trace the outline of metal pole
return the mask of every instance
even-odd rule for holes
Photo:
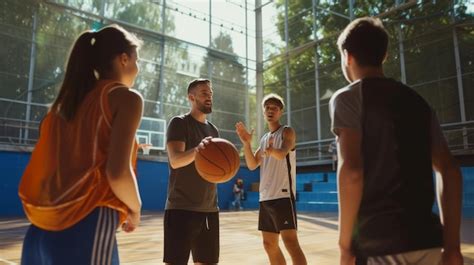
[[[100,22],[102,26],[104,23],[104,18],[103,20],[105,13],[105,8],[106,2],[105,0],[101,0],[101,4],[99,13],[101,18]]]
[[[317,133],[316,138],[318,141],[321,140],[321,126],[320,103],[320,95],[319,72],[319,66],[318,47],[318,43],[316,42],[314,50],[315,82],[315,97],[316,107],[315,105],[317,128]],[[319,1],[316,0],[312,0],[313,14],[313,37],[315,42],[318,39],[317,34],[317,24],[316,20],[317,16],[317,11],[316,7]],[[318,159],[321,159],[321,144],[318,144]]]
[[[249,125],[250,119],[249,114],[250,116],[249,105],[249,77],[248,56],[248,15],[247,4],[247,0],[245,0],[245,42],[246,66],[245,87],[245,123],[248,127]]]
[[[398,31],[399,50],[400,64],[401,77],[401,81],[406,84],[407,80],[406,75],[406,70],[404,54],[403,31],[402,33],[401,25],[400,25],[397,31]]]
[[[164,107],[164,75],[165,53],[165,37],[162,37],[165,35],[166,23],[166,0],[163,0],[162,12],[162,30],[161,30],[163,35],[161,38],[161,44],[160,57],[161,57],[159,78],[159,117],[164,118],[164,111],[163,113]]]
[[[452,33],[453,37],[454,54],[456,66],[456,71],[458,88],[459,106],[460,110],[461,122],[466,122],[466,113],[465,108],[464,93],[462,75],[461,60],[460,58],[459,45],[456,28],[453,24]],[[464,149],[468,149],[469,145],[468,140],[467,131],[466,127],[463,127],[463,139]],[[452,23],[455,24],[455,12],[452,12],[452,18],[451,16]],[[452,7],[454,11],[455,6],[453,0]]]
[[[457,34],[456,29],[457,28],[453,27],[452,32],[453,36],[454,52],[456,67],[456,71],[458,88],[459,104],[460,110],[461,122],[465,122],[466,120],[466,115],[464,97],[464,93],[462,75],[461,62],[459,50],[459,46]],[[467,149],[468,147],[468,142],[467,131],[463,129],[463,140],[464,148]]]
[[[406,84],[407,80],[406,77],[406,73],[404,53],[404,42],[403,44],[404,39],[402,29],[401,23],[397,28],[398,35],[399,53],[400,61],[401,81]],[[396,0],[396,6],[398,7],[400,4],[400,0]]]
[[[209,0],[209,44],[209,48],[212,48],[212,0]],[[212,58],[210,57],[208,57],[208,72],[209,80],[213,81],[212,80]]]
[[[29,124],[31,117],[31,111],[32,95],[34,80],[34,76],[36,60],[36,38],[38,14],[38,9],[36,8],[33,15],[32,36],[31,41],[30,60],[29,71],[29,75],[27,91],[27,100],[25,120],[26,121],[25,132],[24,136],[23,141],[26,145],[29,138]],[[21,138],[20,141],[21,143]]]
[[[348,0],[349,4],[349,16],[351,21],[354,20],[354,11],[353,0]]]
[[[212,48],[212,0],[209,0],[209,43],[208,47],[209,49]],[[212,81],[212,75],[213,77],[212,70],[212,57],[210,56],[208,56],[208,79]],[[211,112],[211,115],[208,115],[207,118],[210,122],[211,121],[213,120],[213,116]],[[209,50],[206,51],[208,51],[208,55],[210,55]]]
[[[257,97],[256,101],[257,105],[256,109],[257,113],[257,141],[261,138],[263,134],[263,115],[262,111],[261,102],[263,98],[263,48],[262,25],[262,13],[261,0],[256,0],[255,3],[256,7],[255,11],[256,27],[256,89]]]
[[[288,126],[291,126],[291,100],[290,85],[289,60],[288,52],[289,48],[289,41],[288,20],[288,0],[285,0],[285,33],[286,53],[285,51],[286,56],[285,61],[286,61],[285,68],[286,94],[287,118],[287,122]]]

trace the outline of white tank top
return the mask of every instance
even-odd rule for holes
[[[264,156],[264,152],[268,144],[269,139],[273,136],[273,148],[280,149],[283,142],[283,134],[284,130],[288,126],[281,126],[279,129],[272,133],[268,132],[262,138],[260,142],[260,151],[262,155],[262,162],[260,166],[259,202],[283,198],[291,198],[295,199],[296,191],[296,154],[295,150],[291,150],[284,159],[280,160],[273,157]]]

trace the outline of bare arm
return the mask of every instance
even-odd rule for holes
[[[260,148],[255,151],[257,152],[253,153],[250,144],[244,144],[244,155],[247,167],[252,171],[259,167],[261,163],[261,152]]]
[[[109,148],[109,154],[106,167],[106,172],[108,181],[111,188],[114,193],[121,201],[125,203],[132,213],[139,213],[141,208],[141,201],[134,171],[132,167],[132,159],[133,145],[135,141],[135,134],[140,122],[143,110],[143,99],[138,93],[128,89],[124,88],[113,91],[109,96],[110,108],[113,115],[111,138]]]
[[[254,154],[251,147],[251,143],[253,131],[249,133],[246,128],[242,122],[238,122],[235,126],[236,128],[236,132],[238,135],[240,139],[243,144],[245,161],[248,168],[253,171],[254,170],[261,164],[261,152],[260,147]]]
[[[289,127],[284,129],[283,136],[283,140],[281,148],[277,149],[273,148],[273,140],[271,137],[269,147],[265,150],[265,154],[273,157],[279,160],[283,160],[289,152],[295,148],[296,136],[294,129]]]
[[[188,165],[195,160],[196,153],[205,148],[209,141],[212,137],[209,136],[204,138],[199,145],[194,148],[185,151],[185,143],[181,141],[171,141],[167,143],[167,148],[170,166],[175,169],[183,167]]]
[[[172,168],[177,169],[175,168],[180,168],[185,166],[188,165],[194,161],[196,154],[196,149],[194,148],[185,151],[185,143],[181,141],[171,141],[167,143],[167,148],[169,160],[169,162]]]
[[[361,155],[361,132],[355,129],[343,128],[337,128],[338,142],[338,158],[339,160],[338,175],[339,209],[339,244],[342,252],[350,252],[351,248],[351,243],[353,231],[359,209],[362,196],[363,186],[363,165]]]
[[[432,159],[433,167],[436,173],[437,181],[437,187],[438,203],[440,207],[441,219],[443,226],[444,250],[449,251],[460,252],[460,231],[461,215],[462,193],[462,177],[460,169],[450,152],[446,143],[443,138],[440,145],[439,143],[432,146]]]

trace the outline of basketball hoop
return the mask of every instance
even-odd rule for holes
[[[142,150],[143,151],[143,155],[149,155],[150,151],[152,147],[152,145],[150,144],[140,144],[139,146]]]

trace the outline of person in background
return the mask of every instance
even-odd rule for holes
[[[235,183],[233,186],[234,200],[232,203],[233,208],[239,210],[243,210],[243,208],[241,202],[244,198],[244,189],[243,180],[239,178],[237,178]]]

